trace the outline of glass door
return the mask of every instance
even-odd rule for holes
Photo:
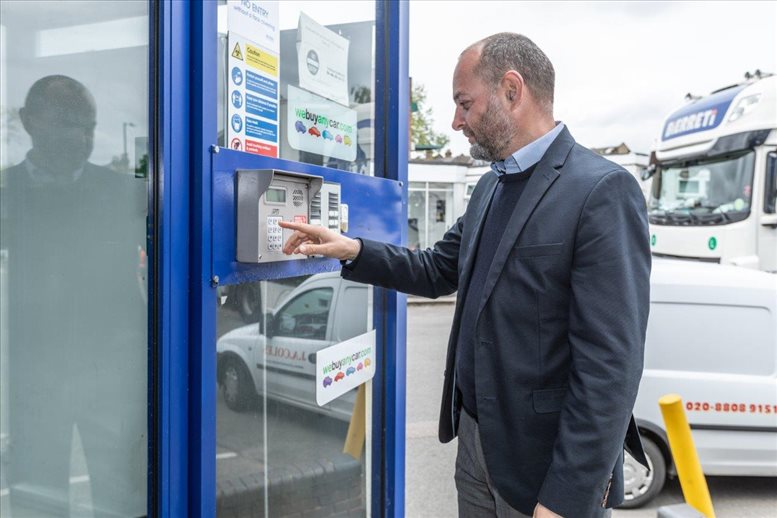
[[[251,265],[235,261],[234,198],[231,194],[236,169],[272,169],[317,176],[340,185],[340,197],[320,193],[309,211],[298,216],[343,232],[341,203],[351,206],[351,220],[358,219],[364,206],[358,195],[367,193],[375,170],[374,136],[375,105],[376,5],[374,1],[332,3],[327,2],[223,2],[218,8],[216,143],[220,149],[213,157],[213,211],[214,269],[218,279],[216,329],[216,516],[368,516],[370,512],[371,469],[371,386],[368,382],[320,405],[320,394],[371,367],[358,359],[317,379],[318,357],[332,347],[372,331],[372,288],[340,279],[338,262],[313,257]],[[298,194],[280,189],[273,192],[273,202],[282,205]],[[259,252],[270,253],[275,245],[268,241]],[[288,235],[279,231],[279,242]]]
[[[49,516],[134,517],[147,515],[148,399],[148,367],[146,231],[148,166],[149,3],[145,1],[67,2],[2,1],[0,9],[0,270],[0,516],[12,518]]]

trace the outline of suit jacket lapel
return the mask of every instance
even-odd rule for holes
[[[493,259],[487,275],[477,313],[479,315],[488,299],[505,264],[511,250],[535,208],[541,200],[545,193],[560,175],[556,168],[561,167],[575,142],[566,127],[553,142],[545,155],[537,165],[525,189],[510,218]]]

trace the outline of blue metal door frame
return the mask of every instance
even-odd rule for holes
[[[343,191],[373,189],[377,196],[393,196],[400,201],[395,207],[394,232],[383,233],[353,224],[362,208],[351,209],[351,223],[366,237],[381,238],[396,243],[406,243],[409,78],[408,73],[408,5],[404,2],[378,0],[376,18],[375,179],[296,163],[287,163],[226,150],[214,161],[216,131],[216,43],[217,3],[165,1],[151,3],[152,20],[151,155],[154,163],[150,203],[149,227],[154,245],[149,251],[151,293],[149,435],[150,439],[149,516],[215,517],[216,501],[216,355],[215,351],[217,271],[227,283],[336,269],[338,264],[324,260],[306,262],[305,267],[261,265],[252,268],[223,262],[225,242],[213,230],[214,211],[223,210],[225,201],[214,187],[219,166],[235,161],[286,166],[297,171],[312,170],[343,183]],[[372,516],[404,516],[405,297],[392,291],[374,289],[374,320],[379,342],[373,395]]]
[[[149,148],[152,166],[149,199],[149,232],[152,245],[149,249],[150,316],[149,321],[150,352],[149,357],[149,440],[150,444],[148,498],[149,516],[180,517],[189,515],[189,407],[188,382],[190,373],[189,362],[189,331],[190,311],[188,298],[190,262],[189,236],[190,230],[190,165],[193,161],[188,137],[190,125],[190,35],[191,5],[182,1],[150,2],[151,35],[150,56],[151,72],[150,129]]]

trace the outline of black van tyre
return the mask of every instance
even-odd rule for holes
[[[235,290],[236,294],[236,302],[238,310],[245,323],[255,323],[259,321],[261,316],[261,292],[258,286],[251,284],[245,285],[238,285]]]
[[[624,485],[625,497],[624,502],[618,507],[626,509],[642,507],[660,493],[666,481],[666,461],[660,448],[650,439],[643,437],[642,442],[646,457],[651,468],[650,472],[643,466],[633,459],[627,452],[624,456]]]
[[[228,408],[234,411],[239,412],[247,410],[253,402],[255,398],[252,380],[247,368],[241,360],[233,356],[225,357],[222,375],[222,385],[224,401]]]

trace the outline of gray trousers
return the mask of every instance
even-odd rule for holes
[[[484,518],[488,517],[505,518],[530,518],[513,508],[501,498],[491,480],[486,467],[477,422],[467,412],[462,410],[458,430],[458,445],[455,472],[455,480],[458,496],[459,518]],[[611,510],[607,509],[603,516],[611,517]]]

